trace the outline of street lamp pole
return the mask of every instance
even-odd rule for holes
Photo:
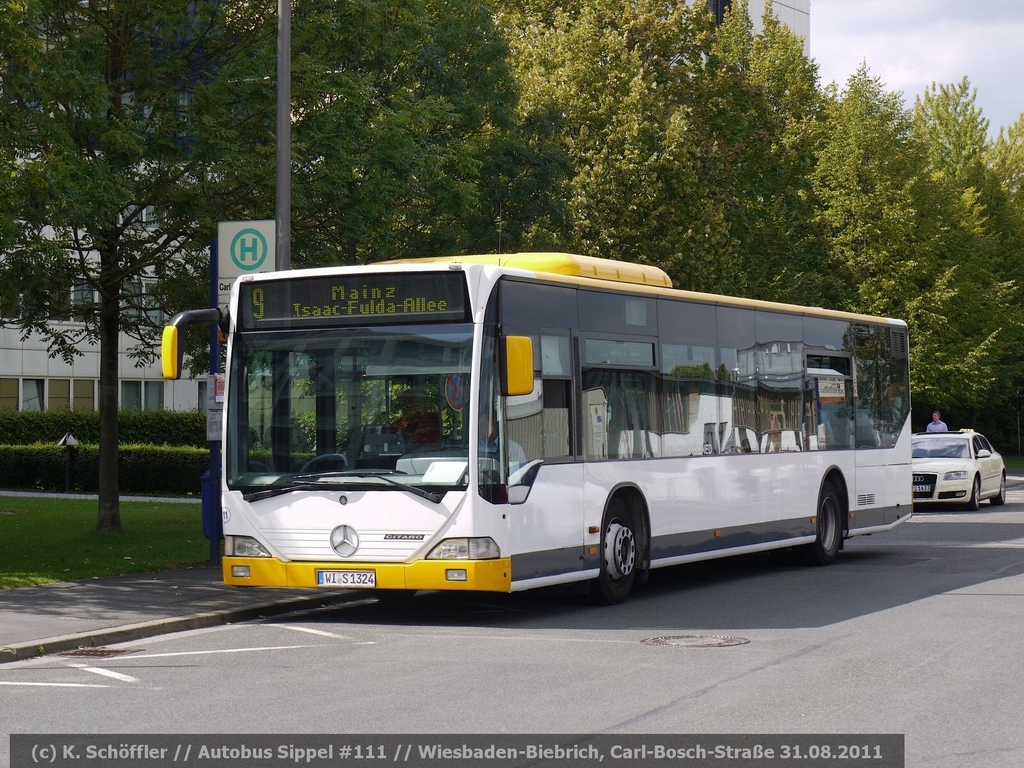
[[[276,119],[277,141],[276,166],[276,266],[278,270],[291,269],[290,232],[290,218],[291,212],[290,193],[291,143],[291,85],[290,81],[291,47],[291,0],[278,0],[277,92],[277,110]]]
[[[1018,390],[1016,400],[1017,431],[1018,443],[1018,450],[1017,457],[1021,458],[1021,435],[1020,412],[1021,402],[1020,393]]]

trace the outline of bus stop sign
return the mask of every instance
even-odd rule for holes
[[[274,220],[259,220],[257,221],[222,222],[218,223],[218,292],[220,299],[218,303],[222,306],[226,305],[231,285],[237,277],[248,274],[274,271],[276,260],[276,232]]]

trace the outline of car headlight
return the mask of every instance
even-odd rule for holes
[[[951,481],[966,480],[968,476],[967,471],[960,470],[962,471],[956,471],[946,472],[943,477],[943,481]]]
[[[480,538],[458,538],[446,539],[433,548],[426,559],[454,559],[473,560],[494,559],[500,557],[500,551],[498,545],[490,537]]]
[[[225,552],[228,556],[245,557],[272,557],[270,553],[257,539],[246,536],[225,536]]]

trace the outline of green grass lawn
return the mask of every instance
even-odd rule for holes
[[[0,589],[53,582],[85,579],[93,577],[157,571],[209,562],[209,542],[202,534],[201,503],[120,502],[123,533],[101,534],[96,532],[98,502],[93,499],[19,497],[0,495]]]

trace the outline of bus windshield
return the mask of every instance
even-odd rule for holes
[[[353,488],[435,494],[467,486],[468,442],[465,404],[469,393],[472,326],[468,324],[421,325],[378,328],[292,330],[235,334],[231,352],[225,440],[227,487],[248,494],[275,495],[275,490]]]

